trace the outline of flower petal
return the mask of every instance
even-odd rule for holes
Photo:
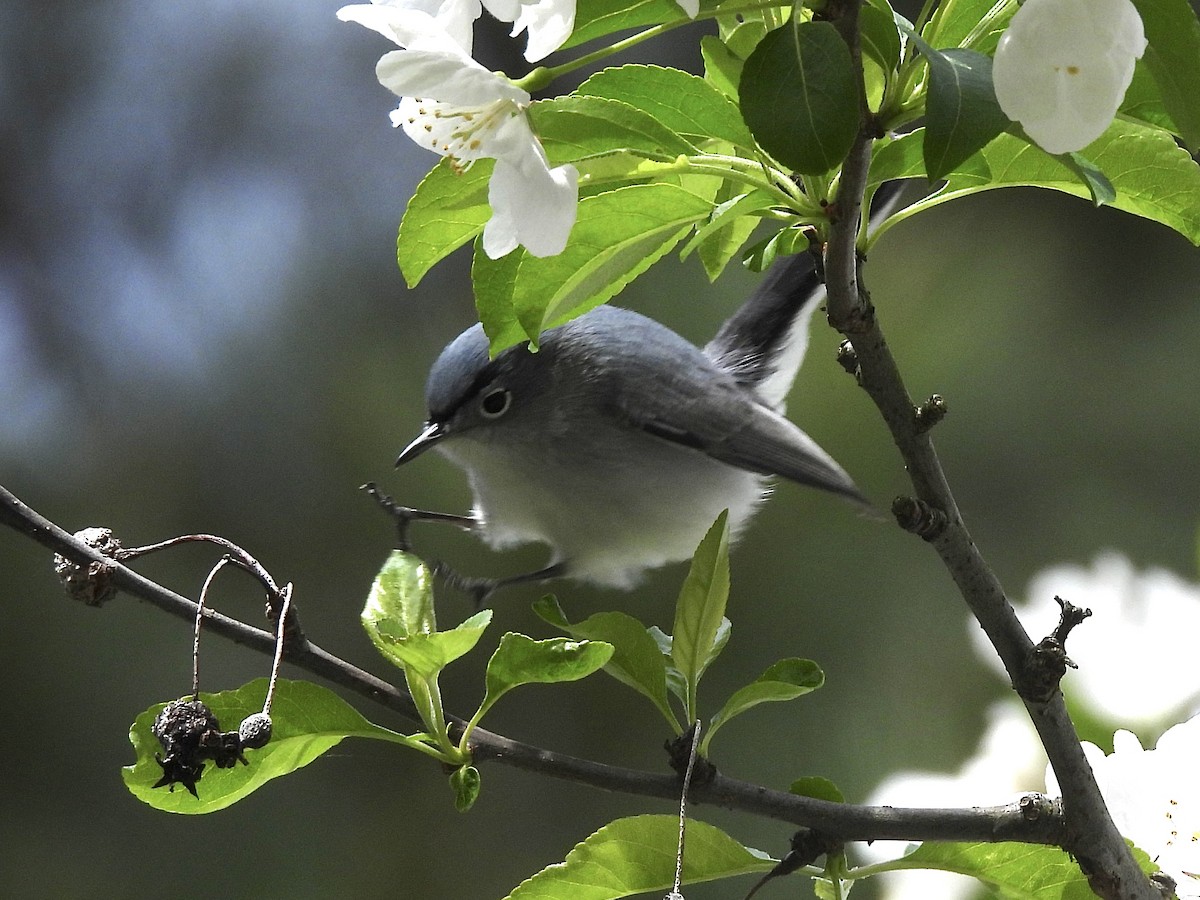
[[[572,33],[576,14],[576,0],[483,0],[485,8],[494,16],[502,21],[513,22],[512,37],[524,31],[528,32],[528,43],[524,56],[530,62],[539,61],[559,48]]]
[[[1130,0],[1028,0],[1014,16],[997,47],[992,75],[998,102],[1008,117],[1020,122],[1031,139],[1048,152],[1057,154],[1081,149],[1101,135],[1113,119],[1132,78],[1135,61],[1145,50],[1146,42],[1140,18]]]
[[[399,96],[429,98],[443,103],[464,107],[478,107],[499,101],[523,105],[529,103],[530,95],[504,77],[485,68],[473,60],[454,53],[416,50],[402,50],[388,52],[377,62],[376,73],[380,83]]]
[[[379,4],[357,4],[343,7],[337,11],[337,17],[343,21],[358,23],[386,37],[403,48],[456,55],[464,59],[470,59],[470,41],[464,48],[437,18],[422,10]]]
[[[530,132],[530,143],[523,154],[514,153],[498,158],[489,185],[489,200],[493,213],[483,232],[483,246],[486,254],[494,259],[507,254],[519,244],[525,246],[531,255],[540,257],[557,255],[564,249],[577,214],[578,172],[573,166],[565,165],[550,169],[540,146]]]

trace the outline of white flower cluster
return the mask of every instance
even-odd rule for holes
[[[486,69],[472,58],[473,23],[485,6],[495,17],[514,23],[513,35],[528,31],[526,58],[533,62],[556,50],[573,31],[575,0],[440,0],[375,0],[370,4],[347,5],[337,12],[339,20],[357,22],[387,37],[402,49],[386,52],[376,67],[378,81],[402,99],[390,117],[414,142],[452,160],[462,170],[481,158],[497,160],[488,186],[492,216],[483,230],[483,249],[490,258],[502,257],[521,244],[534,256],[551,256],[562,252],[577,214],[578,171],[570,164],[551,168],[544,150],[531,129],[526,114],[531,95],[504,76]]]
[[[1051,154],[1078,151],[1099,137],[1113,120],[1132,79],[1136,60],[1142,57],[1147,45],[1142,20],[1130,0],[1027,0],[1013,17],[994,54],[993,76],[996,98],[1007,117],[1022,124],[1029,138]]]
[[[1035,576],[1017,613],[1027,631],[1036,636],[1052,632],[1058,613],[1050,599],[1056,595],[1093,610],[1094,615],[1070,634],[1068,652],[1081,668],[1071,671],[1062,686],[1069,699],[1098,722],[1118,722],[1154,734],[1171,722],[1185,720],[1163,732],[1153,750],[1146,750],[1130,731],[1116,730],[1112,755],[1085,741],[1084,748],[1118,830],[1151,856],[1176,883],[1179,898],[1200,898],[1200,781],[1194,770],[1200,755],[1200,684],[1195,675],[1195,635],[1200,632],[1200,587],[1164,570],[1137,571],[1125,557],[1105,553],[1089,567],[1062,565]],[[1058,787],[1026,712],[1015,700],[994,705],[977,753],[958,773],[902,772],[887,778],[867,801],[876,805],[951,806],[1006,803],[1025,792],[1043,790],[1057,796]],[[883,894],[888,900],[935,896],[948,900],[973,896],[979,883],[950,873],[914,871],[887,874]],[[1007,678],[978,627],[972,621],[971,634],[981,657]],[[877,841],[865,854],[875,862],[896,857],[904,848]]]

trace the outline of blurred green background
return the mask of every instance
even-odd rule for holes
[[[391,545],[391,527],[356,487],[371,479],[410,504],[461,512],[470,500],[461,474],[433,454],[398,472],[390,462],[423,421],[422,377],[442,345],[473,320],[465,256],[455,255],[409,292],[394,265],[394,231],[410,190],[434,160],[389,128],[390,97],[372,77],[383,39],[333,19],[336,4],[63,2],[23,0],[0,8],[0,484],[68,529],[106,524],[129,545],[205,530],[241,543],[295,590],[307,633],[318,644],[388,678],[356,621],[367,587]],[[1200,253],[1168,229],[1047,192],[1013,191],[981,196],[910,220],[883,239],[868,264],[869,287],[914,397],[942,392],[951,411],[935,438],[976,542],[1015,597],[1039,568],[1060,561],[1086,562],[1107,547],[1194,578],[1196,560]],[[391,746],[346,742],[313,765],[213,817],[171,817],[142,806],[123,789],[119,769],[133,758],[124,734],[139,711],[189,689],[191,628],[125,596],[98,611],[67,602],[51,574],[48,553],[6,530],[0,533],[1,666],[0,895],[15,897],[498,897],[612,817],[671,808],[487,765],[481,801],[469,815],[454,813],[443,774],[429,762]],[[828,686],[808,699],[749,712],[713,743],[714,761],[728,774],[782,788],[801,775],[825,775],[858,800],[895,767],[953,768],[973,748],[986,704],[1005,690],[971,654],[964,608],[930,550],[915,538],[857,517],[846,504],[782,484],[733,554],[732,644],[703,684],[709,712],[778,657],[811,656],[827,669]],[[523,688],[503,700],[485,724],[514,738],[616,764],[663,771],[665,730],[649,704],[600,675],[577,685]],[[871,404],[833,361],[838,337],[819,320],[790,412],[883,507],[907,488],[903,468]],[[755,281],[738,270],[709,287],[697,263],[663,262],[619,299],[703,342]],[[667,628],[683,566],[660,571],[629,595],[554,585],[572,617],[616,607]],[[465,537],[423,528],[418,547],[472,572],[495,574],[542,561],[536,550],[498,560]],[[266,673],[267,660],[211,637],[203,643],[202,689],[224,690]],[[194,597],[215,556],[188,547],[143,563],[142,572]],[[698,808],[751,846],[783,854],[790,832],[779,824]],[[443,683],[448,707],[463,714],[479,700],[484,654],[455,666]],[[533,589],[500,597],[490,643],[507,629],[548,636],[529,608]],[[235,574],[217,581],[216,606],[254,622],[262,598]],[[648,45],[640,57],[695,67],[694,42],[681,37]],[[441,619],[451,624],[471,612],[464,597],[444,594]],[[750,884],[689,890],[689,898],[741,896]],[[485,62],[517,72],[511,44],[499,43]],[[766,888],[761,897],[808,895],[795,881]],[[358,703],[369,718],[401,728],[388,712]]]

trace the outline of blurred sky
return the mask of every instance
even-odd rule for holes
[[[443,344],[472,321],[466,258],[456,254],[409,292],[395,267],[394,234],[407,196],[434,160],[389,127],[392,99],[372,76],[384,40],[333,18],[337,4],[198,0],[190,4],[9,0],[0,18],[0,483],[68,529],[107,524],[130,546],[188,532],[212,531],[245,545],[282,581],[293,581],[310,639],[388,678],[357,625],[358,609],[392,539],[388,524],[355,488],[371,479],[413,504],[459,512],[469,499],[460,474],[432,455],[396,473],[390,461],[421,424],[423,374]],[[1196,577],[1200,256],[1168,229],[1062,196],[1015,190],[978,197],[909,221],[879,243],[867,271],[885,329],[915,397],[943,392],[952,411],[935,435],[975,540],[1016,597],[1039,569],[1062,560],[1086,562],[1106,547]],[[124,734],[137,712],[189,690],[191,629],[123,596],[100,611],[65,602],[42,549],[7,531],[0,534],[0,593],[8,619],[0,633],[0,779],[8,810],[0,829],[0,895],[28,897],[488,897],[501,895],[612,817],[669,808],[486,766],[482,800],[469,816],[455,813],[441,772],[413,754],[352,742],[222,814],[176,818],[144,808],[123,789],[118,768],[133,759]],[[866,522],[836,500],[782,485],[733,556],[732,644],[704,683],[710,709],[780,656],[810,656],[827,668],[829,685],[803,702],[749,713],[713,744],[715,762],[730,774],[784,788],[798,775],[824,774],[859,799],[894,766],[952,767],[968,752],[1001,685],[972,655],[963,608],[927,547],[892,528]],[[600,675],[576,686],[528,688],[504,700],[487,724],[513,737],[604,761],[662,770],[664,732],[649,706]],[[819,321],[790,411],[884,508],[907,485],[895,452],[870,404],[832,360],[838,338]],[[702,342],[754,281],[738,271],[709,287],[695,262],[664,261],[620,298]],[[682,568],[667,569],[629,596],[555,585],[571,616],[620,607],[667,628]],[[266,672],[267,661],[211,638],[204,643],[204,690],[229,689]],[[489,575],[541,561],[535,550],[498,561],[463,537],[421,531],[420,548]],[[141,570],[194,597],[213,558],[192,547],[142,565]],[[777,856],[787,849],[787,828],[706,810],[703,815]],[[461,714],[478,701],[484,659],[468,659],[446,678],[447,705]],[[536,589],[502,598],[493,630],[549,635],[528,609]],[[224,612],[254,620],[262,603],[252,587],[229,575],[214,600]],[[679,32],[635,57],[695,67],[694,43]],[[512,44],[496,42],[486,62],[518,71]],[[445,596],[443,622],[467,616],[466,600]],[[403,727],[385,711],[360,707],[386,726]],[[795,896],[790,884],[763,890],[761,897]]]

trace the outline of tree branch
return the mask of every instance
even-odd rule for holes
[[[1033,794],[1005,806],[963,809],[926,809],[858,806],[815,800],[716,774],[706,785],[692,785],[690,800],[811,828],[840,841],[889,839],[904,840],[1011,841],[1061,846],[1068,837],[1057,804]],[[471,747],[475,762],[492,761],[528,771],[615,792],[678,801],[679,778],[673,774],[644,772],[581,759],[517,741],[477,727],[472,733]],[[47,520],[0,485],[0,522],[81,565],[96,563],[104,567],[111,585],[190,623],[196,616],[196,604],[124,566]],[[284,658],[290,663],[420,723],[415,706],[407,693],[308,642],[285,646]],[[206,630],[270,656],[275,650],[274,635],[206,608]],[[451,716],[452,730],[463,728],[464,720]]]
[[[964,599],[996,649],[1015,685],[1021,685],[1033,646],[997,579],[968,533],[930,438],[928,416],[918,414],[878,323],[870,298],[860,279],[856,242],[871,155],[874,126],[868,114],[864,114],[861,130],[844,164],[825,258],[828,321],[853,345],[859,382],[877,406],[901,454],[919,502],[927,507],[920,533],[938,553]],[[1056,688],[1048,698],[1022,697],[1060,783],[1068,832],[1067,850],[1074,854],[1096,894],[1106,898],[1161,900],[1161,896],[1139,868],[1107,810],[1060,693]],[[845,28],[842,32],[857,57],[858,30]],[[862,0],[847,0],[854,7]]]

